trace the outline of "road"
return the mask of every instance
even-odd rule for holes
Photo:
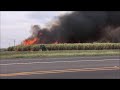
[[[90,56],[86,57],[86,56],[84,57],[73,57],[55,58],[44,58],[26,59],[12,59],[0,60],[0,78],[3,79],[95,79],[103,79],[101,78],[110,79],[120,79],[120,56]]]

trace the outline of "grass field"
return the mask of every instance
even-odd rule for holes
[[[56,51],[6,51],[0,52],[0,58],[2,59],[17,58],[32,58],[47,57],[59,57],[74,56],[96,56],[100,55],[104,56],[109,55],[120,55],[120,50],[60,50]]]
[[[71,43],[67,44],[69,43],[65,44],[67,43],[63,44],[45,44],[41,45],[41,44],[26,46],[22,46],[22,45],[14,47],[10,47],[9,46],[8,51],[33,51],[48,50],[50,51],[55,50],[103,50],[116,49],[120,49],[120,43],[75,43],[69,44]]]

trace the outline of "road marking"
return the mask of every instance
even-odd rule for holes
[[[68,62],[66,63],[77,62],[84,62],[88,61],[89,62],[93,61],[94,63],[94,61],[98,62],[105,61],[116,61],[114,60],[119,61],[120,59],[103,59],[101,60],[81,60],[69,61],[55,61],[49,62],[51,61],[47,62],[34,62],[22,63],[12,63],[4,64],[0,64],[0,66],[3,65],[3,66],[6,65],[19,65],[32,64],[38,64],[43,63],[41,64],[48,63],[63,63]]]
[[[116,66],[112,67],[105,67],[93,68],[89,68],[75,69],[68,69],[60,70],[56,70],[42,71],[38,71],[26,72],[12,73],[4,74],[0,74],[0,77],[9,77],[16,76],[27,75],[40,74],[47,74],[60,73],[71,72],[75,72],[88,71],[94,71],[107,70],[120,70],[120,67],[114,67]]]

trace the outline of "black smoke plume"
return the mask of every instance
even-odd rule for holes
[[[76,43],[81,42],[79,43],[94,42],[100,42],[98,41],[107,42],[120,42],[120,11],[75,11],[71,13],[61,16],[59,16],[57,21],[54,21],[54,25],[53,23],[50,28],[45,27],[47,28],[41,29],[38,25],[34,25],[32,30],[32,34],[31,38],[37,37],[38,39],[39,37],[39,42],[37,43],[53,43],[57,41],[57,42],[62,43]],[[112,33],[109,36],[108,32]]]

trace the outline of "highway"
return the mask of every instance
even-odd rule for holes
[[[50,58],[43,58],[25,59],[8,59],[0,60],[0,79],[120,79],[120,56],[84,56],[86,57],[83,56],[79,57],[68,57]]]

